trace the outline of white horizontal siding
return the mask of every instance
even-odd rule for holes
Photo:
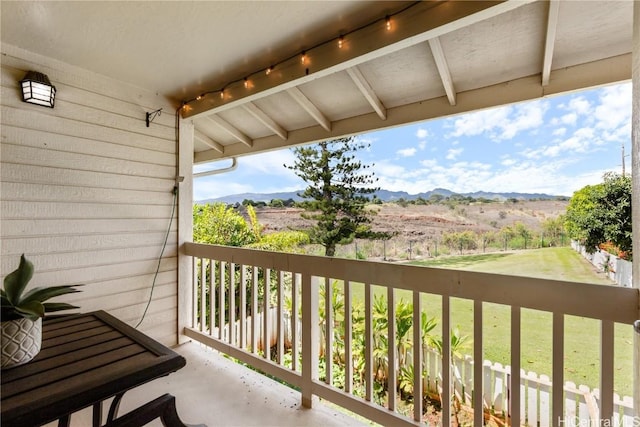
[[[11,240],[11,244],[6,244],[1,247],[2,255],[17,255],[28,252],[32,254],[48,253],[47,248],[56,247],[56,253],[69,252],[86,251],[95,249],[97,247],[104,249],[113,249],[132,248],[146,246],[159,246],[164,241],[165,231],[161,232],[151,232],[133,233],[129,232],[121,233],[78,235],[72,240],[65,236],[28,237],[24,236],[19,236],[12,239],[5,238],[5,242]],[[42,246],[42,251],[33,250],[38,245]]]
[[[166,194],[167,179],[142,177],[138,176],[127,176],[125,181],[121,175],[101,172],[76,170],[40,165],[35,166],[22,164],[14,164],[3,162],[3,166],[0,172],[0,177],[3,182],[26,182],[34,184],[42,184],[83,187],[117,189],[144,188],[148,191],[158,191]]]
[[[12,46],[2,45],[0,97],[1,131],[0,168],[0,229],[1,247],[0,274],[2,278],[16,267],[21,252],[34,262],[37,271],[30,286],[43,286],[65,284],[84,284],[82,293],[65,296],[66,300],[80,306],[82,311],[104,309],[132,325],[138,323],[150,296],[156,269],[159,269],[152,301],[141,329],[168,345],[177,343],[177,219],[173,221],[162,261],[158,262],[172,213],[176,163],[174,107],[166,99],[138,88]],[[58,90],[54,109],[25,104],[20,97],[19,82],[30,69],[46,73]],[[145,112],[163,109],[148,129],[145,123]]]

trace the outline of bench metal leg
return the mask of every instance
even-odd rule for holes
[[[176,410],[175,397],[169,394],[166,394],[114,420],[107,423],[105,427],[132,427],[137,426],[141,427],[159,417],[165,427],[198,427],[196,426],[188,426],[181,421]],[[199,425],[201,427],[207,426]]]

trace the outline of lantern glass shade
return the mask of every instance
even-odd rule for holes
[[[33,71],[28,71],[23,80],[20,81],[22,90],[23,101],[52,108],[54,107],[54,100],[56,92],[56,88],[51,83],[49,79],[45,74]]]

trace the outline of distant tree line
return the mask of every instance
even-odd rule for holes
[[[402,207],[406,207],[412,205],[443,205],[451,207],[462,205],[502,203],[505,204],[515,204],[525,201],[542,201],[546,200],[569,201],[568,197],[539,198],[523,199],[512,198],[504,199],[495,198],[491,199],[484,197],[474,197],[455,194],[450,196],[446,196],[441,194],[434,194],[426,199],[420,196],[414,199],[401,198],[389,201],[384,201],[374,195],[368,199],[368,203],[380,205],[386,203],[393,203]],[[264,208],[268,207],[275,208],[293,207],[298,208],[303,208],[308,205],[309,201],[297,201],[292,198],[284,199],[275,198],[268,201],[245,199],[240,203],[231,204],[237,209],[242,207],[251,206],[258,208]]]

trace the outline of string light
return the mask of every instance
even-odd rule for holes
[[[226,88],[243,82],[245,88],[248,89],[252,86],[249,77],[257,73],[264,71],[265,75],[269,76],[273,71],[275,67],[294,59],[297,55],[295,54],[291,56],[267,67],[250,74],[246,77],[228,82],[223,88],[215,90],[207,91],[188,101],[183,101],[182,109],[187,112],[193,108],[188,105],[190,102],[202,100],[207,94],[213,94],[219,91],[220,99],[224,101]],[[339,35],[337,39],[337,46],[341,50],[344,46],[344,37],[374,25],[379,25],[380,18]],[[414,2],[391,14],[385,16],[385,27],[387,31],[391,31],[393,27],[391,18],[408,10],[421,3],[421,1],[414,1]],[[328,44],[336,42],[336,37],[330,39],[312,46],[300,53],[300,61],[302,65],[307,65],[307,57],[306,52]],[[307,73],[309,72],[307,68]]]

